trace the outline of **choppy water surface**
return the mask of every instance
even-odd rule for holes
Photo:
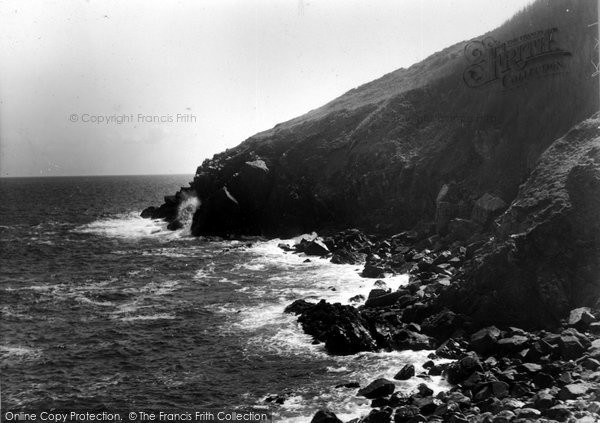
[[[160,204],[162,195],[169,194],[188,183],[189,176],[0,179],[0,238],[1,256],[0,303],[0,343],[2,407],[28,411],[58,407],[97,408],[214,408],[236,406],[269,407],[280,421],[308,421],[318,408],[328,406],[344,419],[369,411],[368,401],[355,396],[356,389],[333,388],[340,383],[356,381],[363,385],[378,376],[392,377],[403,364],[426,362],[426,352],[365,353],[347,357],[331,357],[300,330],[295,317],[283,314],[284,307],[297,298],[346,302],[352,296],[370,291],[373,282],[359,277],[355,266],[334,265],[318,258],[304,264],[305,257],[286,253],[277,248],[278,239],[264,242],[212,241],[190,237],[187,229],[169,232],[163,222],[140,219],[137,214],[148,204]],[[265,395],[289,393],[284,405],[264,403]],[[397,382],[400,389],[412,390],[417,381]],[[406,282],[402,276],[386,280],[391,287]],[[440,379],[426,382],[431,386],[440,386]]]

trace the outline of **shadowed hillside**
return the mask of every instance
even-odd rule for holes
[[[451,187],[448,200],[457,206],[443,212],[445,220],[470,216],[473,203],[486,192],[510,204],[542,152],[557,138],[598,109],[598,80],[592,77],[596,27],[589,27],[597,13],[595,0],[536,1],[500,27],[476,39],[456,44],[407,69],[398,70],[350,91],[320,108],[251,137],[238,146],[204,161],[190,187],[202,203],[195,215],[192,228],[194,234],[242,234],[289,235],[316,229],[353,226],[390,233],[411,227],[420,221],[433,221],[436,213],[436,199],[444,184]],[[174,217],[167,203],[155,217]]]

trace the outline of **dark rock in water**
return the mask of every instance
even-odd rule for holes
[[[390,292],[391,291],[385,281],[381,280],[376,280],[373,285],[374,287],[375,288],[382,289],[388,292]]]
[[[351,354],[361,351],[374,351],[378,348],[367,327],[367,323],[354,307],[338,304],[330,304],[322,300],[311,308],[302,303],[294,302],[295,306],[292,310],[303,310],[298,320],[302,325],[304,331],[320,341],[325,343],[325,347],[329,353],[342,355]]]
[[[365,260],[366,256],[365,254],[352,251],[345,248],[342,248],[335,251],[332,256],[331,262],[335,264],[354,264],[352,265],[361,264]]]
[[[152,218],[156,212],[157,211],[157,207],[151,206],[143,210],[140,215],[143,218]]]
[[[334,325],[326,333],[325,347],[328,352],[339,355],[344,355],[353,354],[362,351],[373,351],[378,349],[377,345],[367,328],[360,322],[345,321],[340,325]]]
[[[177,230],[183,228],[183,226],[184,226],[182,222],[176,219],[177,220],[174,220],[167,225],[167,229],[170,230]]]
[[[328,410],[319,410],[315,415],[311,421],[311,423],[343,423],[334,413]]]
[[[296,247],[297,250],[306,254],[306,255],[319,256],[327,256],[330,252],[327,246],[323,242],[322,240],[318,239],[313,240],[309,241],[303,239]]]
[[[370,264],[366,264],[361,274],[361,276],[368,278],[384,278],[386,275],[386,269],[383,267]]]
[[[349,299],[349,302],[354,303],[356,303],[361,302],[365,300],[365,298],[364,296],[359,294],[354,296]]]
[[[283,404],[284,404],[287,399],[290,395],[291,394],[284,394],[280,395],[279,394],[275,395],[270,395],[265,398],[264,401],[268,403]]]
[[[568,322],[569,326],[573,326],[579,330],[585,330],[589,328],[590,324],[596,321],[595,316],[591,312],[589,307],[581,307],[571,310],[569,315]]]
[[[433,395],[433,390],[430,389],[426,384],[422,383],[417,386],[417,394],[422,397],[428,397],[432,395]]]
[[[294,249],[289,245],[285,243],[279,243],[278,246],[278,248],[282,249],[284,251],[294,251]]]
[[[316,305],[315,303],[311,303],[301,299],[297,300],[296,300],[291,304],[286,307],[284,311],[286,313],[301,314],[311,309]]]
[[[411,378],[415,375],[415,369],[414,365],[410,364],[406,364],[406,365],[402,367],[400,371],[394,376],[394,379],[399,380],[407,380]]]
[[[359,388],[360,386],[361,385],[357,382],[348,382],[346,383],[340,384],[335,386],[336,390],[338,388]]]
[[[365,387],[361,389],[357,392],[357,395],[367,397],[365,398],[372,399],[387,396],[392,394],[395,390],[395,383],[384,378],[380,378],[375,380]]]

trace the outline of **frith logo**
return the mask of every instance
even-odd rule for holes
[[[566,72],[565,58],[571,57],[571,53],[559,47],[557,39],[558,27],[535,32],[501,43],[490,37],[480,41],[470,41],[465,47],[464,51],[465,57],[470,64],[463,73],[463,80],[469,87],[477,88],[499,81],[504,89],[508,89],[521,85],[531,80]]]

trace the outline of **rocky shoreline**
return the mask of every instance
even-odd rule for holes
[[[600,329],[600,175],[600,121],[597,78],[590,78],[590,53],[596,33],[589,31],[589,17],[598,15],[596,1],[537,1],[485,36],[507,43],[533,31],[553,28],[566,72],[546,78],[535,78],[509,91],[494,84],[476,90],[464,84],[465,53],[476,40],[455,44],[406,69],[400,69],[350,91],[318,109],[250,137],[241,144],[204,161],[189,184],[158,207],[146,208],[141,217],[167,220],[170,230],[184,227],[182,215],[191,216],[190,233],[195,236],[286,238],[316,231],[322,238],[280,248],[329,258],[334,263],[364,263],[363,275],[376,283],[368,298],[356,298],[358,307],[298,300],[285,310],[297,315],[303,329],[332,354],[352,354],[362,351],[414,349],[436,349],[425,375],[444,374],[455,388],[434,397],[425,385],[409,397],[393,392],[393,383],[380,380],[358,392],[373,400],[373,412],[360,421],[381,423],[436,421],[461,422],[600,421]],[[386,275],[409,274],[409,283],[392,293],[385,283]],[[329,410],[316,414],[314,423],[339,421]],[[399,377],[412,377],[423,369],[399,369]],[[453,358],[453,364],[436,364],[436,358]],[[484,121],[468,118],[481,115],[495,117]],[[442,119],[422,119],[431,114]],[[442,118],[463,115],[466,119]]]
[[[353,298],[359,306],[307,302],[301,299],[288,306],[285,312],[297,314],[304,331],[331,354],[348,355],[363,351],[436,349],[423,371],[428,375],[443,375],[455,387],[434,397],[425,382],[416,393],[407,396],[393,392],[393,381],[378,380],[356,393],[373,400],[373,412],[359,421],[379,423],[437,421],[460,422],[592,421],[600,420],[600,293],[600,115],[596,115],[573,128],[546,150],[510,205],[492,193],[485,193],[470,205],[465,202],[459,185],[449,181],[441,186],[435,201],[435,218],[422,220],[410,230],[394,234],[369,236],[357,229],[320,231],[321,237],[293,245],[281,244],[283,250],[330,258],[334,264],[363,264],[362,277],[374,279],[374,287],[367,298]],[[143,210],[142,217],[165,218],[171,230],[181,228],[180,214],[190,203],[203,202],[202,190],[192,183],[159,207]],[[234,237],[248,234],[247,230],[235,232],[229,219],[206,235]],[[409,274],[409,283],[392,292],[385,283],[386,275]],[[265,171],[262,159],[241,165],[248,169],[246,184]],[[237,201],[226,187],[220,190],[224,202],[210,203],[210,214]],[[313,422],[339,422],[332,411],[320,410]],[[422,369],[398,368],[398,378],[411,377]],[[203,205],[193,213],[192,227],[206,217]],[[435,364],[438,358],[454,359],[453,364]],[[236,225],[245,220],[238,207]]]
[[[402,380],[419,377],[424,380],[413,393],[395,392],[394,381],[378,379],[363,387],[352,384],[357,390],[356,394],[372,400],[370,414],[351,420],[358,422],[490,422],[575,421],[592,422],[600,420],[600,329],[600,310],[582,307],[571,310],[559,324],[552,329],[528,331],[513,326],[483,327],[467,315],[450,310],[438,301],[443,292],[460,283],[474,246],[453,242],[449,249],[420,247],[415,232],[407,232],[385,238],[368,237],[357,229],[340,232],[332,236],[302,241],[295,246],[280,244],[283,250],[330,258],[332,262],[358,264],[366,258],[362,276],[374,278],[374,287],[363,305],[357,307],[324,302],[314,303],[298,300],[288,306],[286,312],[296,314],[305,332],[313,336],[316,343],[322,343],[330,354],[353,354],[360,351],[435,349],[421,370],[409,363],[399,369],[395,379]],[[393,292],[386,288],[384,275],[405,272],[410,274],[409,283]],[[443,375],[453,388],[435,395],[427,385],[427,376]],[[333,410],[319,410],[312,422],[340,422]],[[452,359],[452,363],[438,364],[438,359]]]

